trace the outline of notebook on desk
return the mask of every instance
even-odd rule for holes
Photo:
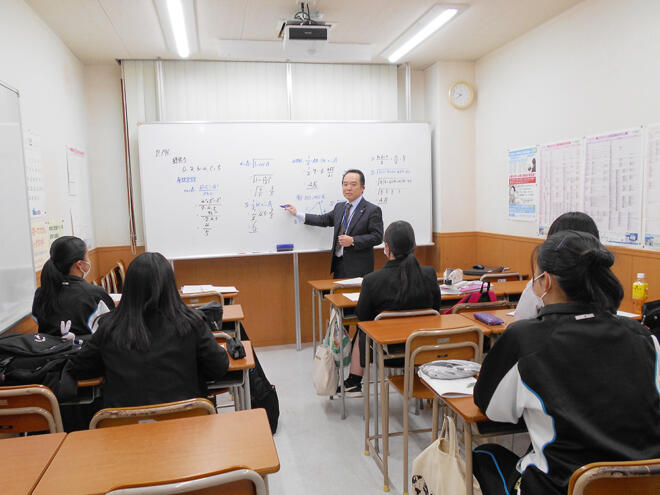
[[[485,274],[494,273],[500,273],[504,271],[504,266],[484,266],[484,269],[469,269],[463,270],[464,275],[480,276]]]

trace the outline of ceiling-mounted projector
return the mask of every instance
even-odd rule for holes
[[[328,32],[331,26],[323,25],[292,25],[286,24],[283,30],[283,49],[285,54],[291,57],[315,55],[323,52],[328,43]]]

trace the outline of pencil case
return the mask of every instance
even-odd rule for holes
[[[488,325],[497,325],[502,324],[505,322],[498,317],[490,313],[484,312],[474,312],[474,318]]]

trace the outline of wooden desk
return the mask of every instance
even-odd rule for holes
[[[318,341],[321,342],[323,338],[322,307],[323,296],[332,290],[332,289],[342,285],[336,283],[346,279],[324,279],[322,280],[311,280],[306,283],[312,287],[312,311],[313,333],[313,352],[316,353],[316,336],[317,330],[319,336]]]
[[[381,396],[385,395],[385,389],[388,385],[384,375],[384,357],[383,346],[404,343],[410,334],[420,329],[441,329],[445,330],[475,326],[473,321],[459,314],[408,317],[384,319],[373,321],[359,322],[358,327],[366,333],[365,360],[366,365],[364,382],[365,394],[364,404],[365,440],[365,455],[372,454],[376,462],[384,473],[384,490],[389,492],[388,465],[388,451],[389,447],[387,437],[383,438],[383,452],[386,454],[381,457],[378,446],[378,441],[381,436],[378,432],[378,421],[379,405],[383,431],[386,427],[382,404],[378,401],[378,388],[375,389],[375,409],[374,435],[370,436],[370,341],[373,340],[377,357],[376,363],[379,374]]]
[[[242,308],[240,304],[228,304],[223,306],[223,313],[222,322],[234,323],[234,336],[237,340],[241,341],[240,334],[240,323],[244,318],[244,314]]]
[[[507,308],[503,309],[485,310],[484,311],[502,319],[505,323],[497,325],[488,325],[475,319],[474,316],[474,312],[466,312],[458,313],[462,316],[472,321],[476,325],[482,328],[484,335],[495,335],[503,333],[505,331],[509,324],[515,321],[515,317],[508,314],[513,312],[514,308]]]
[[[129,425],[74,432],[69,434],[35,489],[34,495],[50,495],[64,492],[68,495],[101,494],[120,487],[146,483],[167,483],[200,478],[230,469],[248,467],[263,476],[279,471],[280,466],[265,410],[252,410]]]
[[[3,495],[30,495],[51,462],[66,437],[66,433],[55,433],[21,437],[0,439],[0,478],[2,486],[1,491]]]

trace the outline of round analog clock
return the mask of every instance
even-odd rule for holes
[[[466,109],[472,104],[474,97],[474,90],[470,84],[464,81],[459,81],[452,85],[449,90],[449,100],[453,106],[459,109]]]

